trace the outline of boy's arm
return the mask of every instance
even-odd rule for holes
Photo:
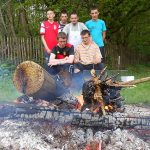
[[[86,25],[87,24],[81,23],[83,31],[84,30],[89,30]]]
[[[44,36],[46,31],[45,30],[45,26],[44,22],[42,23],[41,24],[40,31],[41,39],[45,49],[49,54],[51,50],[49,49],[45,40]]]
[[[44,35],[41,35],[41,39],[45,49],[49,54],[51,51],[51,49],[49,49],[46,42],[44,38]]]
[[[53,53],[51,53],[48,65],[49,66],[62,65],[68,63],[73,63],[74,57],[74,55],[70,55],[69,57],[66,57],[62,59],[56,59],[56,55]]]
[[[71,55],[67,58],[66,59],[65,63],[73,63],[74,59],[74,55]]]
[[[56,55],[53,53],[51,53],[49,60],[48,66],[53,66],[58,65],[58,59],[55,59]]]
[[[81,61],[79,59],[80,55],[78,49],[76,47],[75,52],[74,59],[74,63],[77,63]]]
[[[100,50],[98,46],[96,46],[95,49],[95,57],[93,58],[94,62],[94,64],[101,63],[102,56]]]
[[[106,37],[106,31],[103,31],[102,33],[103,41],[105,41]]]
[[[106,37],[106,29],[107,31],[105,23],[103,20],[102,29],[102,33],[103,41],[105,41]]]

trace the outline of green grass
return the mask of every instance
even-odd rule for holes
[[[150,89],[150,83],[146,82],[148,83],[143,83],[136,86],[138,87],[132,88],[123,89],[121,93],[122,93],[122,95],[125,99],[125,103],[132,104],[142,103],[146,104],[150,104],[150,93],[149,95]]]
[[[135,85],[138,87],[132,88],[127,88],[123,89],[121,93],[122,95],[125,99],[125,103],[132,104],[142,103],[146,104],[150,104],[150,81],[144,83],[142,83]],[[130,70],[125,74],[131,75],[134,75],[135,77],[135,79],[143,78],[144,77],[150,77],[150,66],[145,66],[140,65],[131,67],[127,68]]]
[[[13,101],[22,94],[18,93],[13,85],[12,78],[11,76],[7,76],[9,77],[4,77],[0,79],[0,102],[9,102]]]

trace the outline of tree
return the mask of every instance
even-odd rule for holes
[[[106,21],[107,29],[107,40],[112,43],[134,48],[141,50],[144,46],[137,46],[136,41],[137,41],[142,45],[146,43],[148,46],[143,48],[147,49],[150,47],[147,39],[150,39],[150,35],[144,33],[150,32],[148,25],[150,23],[150,19],[147,19],[147,15],[149,18],[150,10],[150,0],[137,0],[133,1],[129,0],[74,0],[0,0],[0,19],[1,35],[22,36],[39,36],[39,30],[40,24],[45,18],[45,14],[48,9],[54,9],[56,14],[56,20],[59,20],[59,14],[62,9],[66,9],[70,15],[73,10],[77,11],[80,17],[80,21],[85,22],[91,18],[89,14],[90,9],[92,5],[98,6],[100,13],[100,17]],[[138,34],[142,36],[135,36]],[[137,32],[138,29],[138,33]]]

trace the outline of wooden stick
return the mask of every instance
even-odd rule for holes
[[[123,82],[119,82],[120,85],[130,85],[137,84],[145,82],[150,81],[150,77],[146,77],[144,78],[138,79],[136,80]]]

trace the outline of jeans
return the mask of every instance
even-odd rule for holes
[[[80,71],[87,70],[95,69],[96,70],[102,70],[104,68],[104,64],[102,63],[94,64],[84,65],[80,63],[76,63],[75,65],[74,63],[74,68],[76,68],[80,70]]]
[[[72,64],[68,63],[67,63],[63,65],[58,65],[50,67],[49,68],[49,73],[53,75],[56,75],[57,74],[62,70],[69,72],[71,74],[72,74],[73,66]]]
[[[50,54],[49,54],[46,52],[44,52],[45,60],[44,67],[47,72],[49,72],[49,68],[48,64],[49,62]]]
[[[45,64],[48,64],[50,56],[50,54],[46,52],[44,52],[45,60]]]
[[[104,63],[105,61],[105,57],[106,53],[105,55],[105,50],[104,46],[100,47],[99,47],[102,57],[103,57],[101,62]]]

